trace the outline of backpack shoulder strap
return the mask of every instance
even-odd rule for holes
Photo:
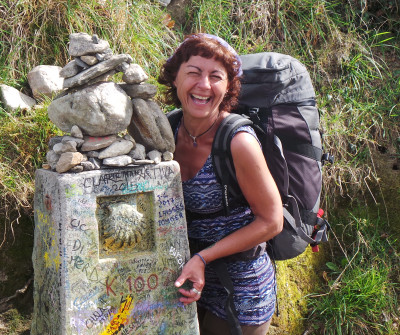
[[[183,113],[181,109],[176,109],[167,113],[166,115],[170,124],[174,135],[179,122],[182,117]]]
[[[238,184],[230,148],[232,137],[235,131],[239,128],[246,125],[253,125],[253,122],[244,116],[236,114],[230,114],[222,121],[218,128],[213,142],[211,154],[212,154],[213,165],[218,180],[221,184],[223,188],[223,199],[225,212],[225,216],[230,214],[229,206],[228,195],[230,193],[235,199],[239,199],[242,197],[242,193]]]

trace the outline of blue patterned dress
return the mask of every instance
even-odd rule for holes
[[[234,288],[234,301],[240,325],[259,325],[268,321],[273,315],[275,309],[276,297],[274,269],[268,254],[264,253],[256,259],[248,261],[235,261],[227,262],[228,271],[231,277]],[[183,190],[186,209],[195,213],[210,214],[223,210],[222,194],[222,187],[218,182],[212,164],[211,154],[203,166],[194,178],[183,182]],[[254,221],[254,216],[248,206],[241,206],[232,210],[229,216],[219,216],[208,219],[195,219],[188,223],[188,231],[189,239],[198,241],[209,245],[218,241],[227,235]],[[227,319],[224,307],[227,294],[212,268],[207,266],[205,272],[205,284],[201,298],[198,302],[199,306],[207,309],[217,316],[223,319]],[[245,125],[236,131],[246,131],[256,136],[252,128]]]

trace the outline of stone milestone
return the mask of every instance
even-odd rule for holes
[[[64,174],[42,169],[38,170],[35,177],[35,235],[33,261],[35,275],[34,282],[34,309],[31,335],[55,334],[60,335],[136,334],[199,335],[195,303],[185,306],[179,300],[180,295],[174,284],[183,266],[190,259],[188,244],[179,166],[176,161],[114,169],[106,169]]]

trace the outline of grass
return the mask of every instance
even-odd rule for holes
[[[17,309],[11,309],[6,312],[0,317],[0,330],[1,334],[8,335],[25,334],[29,334],[29,320],[25,316],[20,314]],[[3,324],[8,326],[2,326]]]
[[[396,215],[386,216],[384,220],[366,212],[368,208],[379,208],[381,213],[398,211],[398,204],[379,200],[383,185],[389,202],[394,191],[400,194],[391,181],[383,182],[388,172],[377,167],[376,154],[385,151],[392,157],[400,157],[400,53],[399,48],[400,14],[397,2],[377,0],[367,2],[311,0],[287,0],[273,1],[251,0],[192,0],[186,11],[186,18],[184,26],[176,25],[166,10],[155,1],[94,0],[81,2],[76,0],[14,1],[0,0],[0,82],[17,88],[28,94],[27,74],[34,66],[42,64],[64,66],[69,59],[67,49],[68,35],[73,32],[95,33],[109,42],[115,53],[128,53],[150,75],[150,82],[155,82],[161,64],[173,51],[186,33],[201,31],[219,35],[225,39],[242,54],[266,51],[287,53],[297,58],[307,66],[315,84],[326,150],[335,156],[335,164],[324,166],[324,184],[323,205],[328,211],[332,230],[331,255],[326,256],[326,269],[313,274],[313,278],[325,278],[320,283],[323,290],[300,300],[301,308],[292,312],[292,317],[309,309],[310,315],[295,326],[317,325],[314,334],[394,334],[397,315],[397,293],[400,280],[396,248],[390,225],[396,220]],[[13,235],[13,228],[23,216],[31,217],[34,172],[44,161],[48,139],[60,133],[49,121],[46,112],[47,100],[42,107],[28,112],[7,112],[0,107],[0,212],[2,228],[0,246],[18,237]],[[288,274],[289,292],[298,298],[296,276],[307,276],[311,269],[304,270],[304,264],[309,262],[312,256],[306,256],[281,267]],[[301,294],[308,294],[315,285],[301,289]],[[297,301],[292,301],[287,311],[298,308]],[[364,210],[353,211],[357,203],[364,205]],[[382,231],[389,231],[389,236],[382,238]],[[374,199],[365,206],[365,198]]]
[[[35,66],[42,64],[64,66],[69,59],[67,48],[69,34],[75,32],[86,32],[90,34],[97,34],[102,38],[107,40],[115,53],[128,53],[149,73],[154,75],[159,69],[160,61],[165,59],[178,44],[179,35],[172,32],[166,21],[168,15],[160,6],[148,1],[139,1],[129,2],[121,0],[105,1],[48,0],[43,2],[13,1],[0,0],[0,30],[1,38],[0,59],[1,63],[0,70],[2,82],[18,87],[26,86],[26,75]],[[24,58],[24,62],[19,61]]]
[[[335,218],[336,233],[341,235],[336,237],[336,241],[340,246],[341,252],[335,250],[331,261],[327,262],[324,277],[326,284],[321,293],[309,296],[311,311],[309,319],[322,334],[397,334],[399,330],[398,319],[398,296],[399,256],[394,246],[395,241],[386,232],[387,224],[380,219],[373,219],[364,216],[366,211],[362,210],[355,214],[350,213],[346,216]]]
[[[22,215],[32,215],[32,198],[34,190],[34,184],[33,173],[36,169],[40,168],[47,151],[47,145],[49,138],[61,132],[48,120],[47,113],[47,109],[44,105],[43,107],[27,112],[18,111],[14,113],[7,112],[0,107],[0,155],[1,159],[0,164],[0,214],[5,224],[5,228],[3,234],[0,238],[0,248],[7,238],[12,238],[13,224],[18,222]]]

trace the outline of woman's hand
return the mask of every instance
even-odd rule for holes
[[[177,279],[175,283],[176,288],[177,287],[181,289],[177,290],[183,295],[179,300],[186,305],[199,300],[201,296],[201,293],[205,283],[205,279],[204,275],[205,265],[201,259],[201,258],[195,255],[189,260],[183,268],[181,274]],[[193,283],[192,289],[187,290],[180,287],[184,284],[186,280],[188,280]]]

